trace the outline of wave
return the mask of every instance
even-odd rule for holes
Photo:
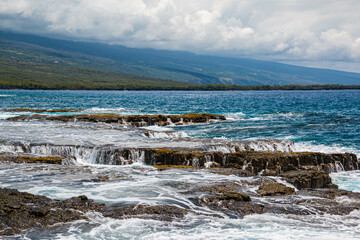
[[[237,112],[235,113],[229,113],[225,114],[226,119],[229,120],[236,120],[240,118],[241,116],[245,116],[247,115],[242,112]]]
[[[126,109],[121,107],[115,108],[106,108],[92,107],[94,108],[89,108],[84,110],[84,112],[122,112],[126,110]]]
[[[355,192],[360,192],[360,170],[358,170],[356,171],[341,172],[331,173],[330,175],[333,181],[333,183],[339,185],[340,190],[341,189],[344,189]]]
[[[306,114],[304,113],[296,112],[280,113],[252,114],[245,114],[242,112],[238,112],[236,113],[228,113],[224,116],[228,119],[226,120],[235,121],[260,121],[273,120],[281,118],[293,119],[297,118],[302,117]]]
[[[10,95],[4,94],[0,94],[0,97],[8,97],[17,96],[15,95]]]
[[[288,117],[301,117],[305,115],[305,113],[295,112],[291,112],[285,113],[277,112],[279,113],[266,114],[264,115],[273,116]]]
[[[160,132],[163,131],[175,131],[172,128],[155,125],[153,125],[151,126],[141,127],[141,129],[145,129],[147,130]]]
[[[136,162],[141,163],[152,164],[155,160],[155,152],[150,148],[132,148],[108,146],[96,146],[62,145],[53,145],[46,143],[41,144],[21,143],[13,143],[4,141],[0,146],[0,152],[33,154],[38,155],[54,155],[66,157],[66,162],[81,164],[96,164],[119,165],[128,165]],[[260,139],[255,141],[245,141],[229,142],[222,140],[208,142],[198,139],[198,148],[188,148],[195,142],[189,141],[181,142],[188,147],[186,150],[197,151],[231,153],[241,151],[250,150],[272,152],[282,151],[287,152],[292,151],[293,143],[294,142],[274,140],[264,140]],[[173,143],[178,146],[179,141],[166,141],[157,147],[169,147]],[[163,132],[158,134],[167,134],[167,138],[180,138],[185,136],[175,132],[173,136],[169,133]],[[212,162],[213,155],[211,153],[206,155],[210,157],[205,160],[208,162]],[[149,138],[153,138],[153,141],[157,139],[157,135],[148,135]],[[227,155],[223,155],[224,161]],[[164,136],[160,136],[162,139]]]
[[[148,137],[154,139],[174,139],[185,138],[189,138],[188,134],[182,131],[147,131],[143,134]]]
[[[305,151],[311,152],[315,152],[330,153],[328,154],[335,153],[345,153],[345,152],[349,153],[353,153],[357,155],[357,157],[360,157],[360,150],[352,147],[345,147],[338,144],[334,144],[330,146],[322,144],[316,144],[313,142],[295,142],[294,145],[294,150],[298,152],[307,152]]]
[[[0,112],[0,119],[6,119],[12,117],[18,116],[24,114],[22,113],[14,113],[4,112]]]

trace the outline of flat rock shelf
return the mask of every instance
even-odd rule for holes
[[[0,121],[0,129],[10,132],[0,138],[0,236],[29,237],[52,236],[63,228],[75,226],[83,231],[91,231],[82,225],[87,222],[94,228],[101,226],[100,220],[127,221],[135,219],[165,223],[185,223],[190,219],[210,219],[221,222],[261,215],[293,217],[314,216],[349,216],[360,209],[360,193],[340,189],[332,180],[330,173],[359,170],[359,159],[353,153],[328,153],[296,151],[293,141],[270,139],[252,139],[244,140],[195,138],[175,129],[157,129],[161,127],[210,124],[229,121],[222,115],[203,113],[196,114],[192,113],[175,115],[123,115],[110,113],[82,114],[82,110],[64,109],[54,110],[17,108],[4,111],[20,114]]]

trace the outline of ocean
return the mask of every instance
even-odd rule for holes
[[[173,183],[204,184],[219,182],[235,182],[239,183],[255,181],[256,177],[243,177],[232,175],[219,175],[203,169],[196,171],[180,171],[176,170],[158,171],[142,161],[144,155],[136,148],[184,147],[212,151],[233,152],[230,142],[246,142],[253,150],[268,151],[319,152],[328,153],[353,153],[360,157],[360,90],[304,91],[48,91],[0,90],[0,119],[23,115],[32,115],[32,112],[9,112],[4,110],[17,108],[52,109],[81,109],[81,113],[114,113],[127,115],[158,114],[210,113],[224,115],[227,120],[208,123],[186,125],[150,126],[139,128],[103,123],[24,121],[0,121],[0,152],[21,153],[25,147],[32,154],[72,154],[75,164],[58,166],[30,164],[0,164],[0,187],[12,188],[60,200],[84,194],[95,201],[112,206],[123,204],[140,204],[157,205],[166,204],[192,210],[185,218],[175,221],[164,221],[131,217],[124,219],[113,219],[94,212],[87,213],[89,220],[81,220],[49,229],[29,230],[11,238],[26,239],[300,239],[360,239],[360,210],[355,210],[346,215],[318,214],[313,208],[314,214],[305,215],[269,213],[248,215],[241,218],[234,218],[195,204],[177,188],[171,187]],[[330,173],[334,183],[344,190],[360,192],[360,171]],[[112,165],[108,157],[101,155],[104,148],[131,148],[133,161],[126,165]],[[100,175],[119,176],[114,181],[94,182],[87,180]],[[78,114],[79,112],[56,113],[51,115]],[[338,203],[347,202],[347,198],[338,198]],[[151,131],[150,136],[144,136],[143,131]],[[287,199],[276,200],[285,205]],[[219,213],[223,218],[213,216]]]

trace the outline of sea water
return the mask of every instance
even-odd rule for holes
[[[59,109],[65,108],[80,109],[90,113],[108,112],[124,114],[157,114],[206,113],[221,114],[227,116],[227,121],[209,125],[175,126],[170,129],[184,132],[193,137],[210,138],[255,139],[261,138],[270,139],[293,140],[298,146],[298,150],[314,150],[328,152],[351,152],[360,154],[360,91],[356,90],[306,91],[36,91],[14,90],[1,90],[0,95],[0,109],[18,108]],[[0,118],[4,118],[25,113],[16,113],[0,112]]]
[[[81,113],[164,114],[199,113],[203,112],[226,115],[227,120],[206,124],[180,126],[150,127],[157,132],[151,139],[144,137],[140,130],[106,124],[39,122],[14,122],[0,121],[0,141],[7,142],[0,151],[21,151],[21,149],[10,149],[9,142],[18,142],[42,145],[30,150],[37,153],[49,151],[49,147],[40,144],[78,145],[94,147],[108,145],[134,147],[189,146],[199,148],[212,141],[215,145],[221,142],[240,140],[277,139],[285,141],[293,141],[292,151],[313,151],[329,153],[342,152],[351,152],[360,155],[360,91],[352,90],[310,91],[148,91],[46,91],[0,90],[0,109],[21,108],[52,109],[82,109]],[[238,182],[251,180],[231,175],[227,176],[217,175],[205,170],[191,172],[174,170],[159,172],[137,161],[129,166],[114,166],[94,164],[90,151],[80,154],[82,150],[78,150],[78,165],[61,167],[45,165],[17,164],[8,164],[0,165],[0,187],[7,187],[42,195],[56,199],[63,199],[84,194],[96,201],[108,204],[168,204],[192,210],[201,215],[189,214],[183,219],[175,222],[167,222],[134,218],[119,220],[103,217],[96,213],[88,213],[89,221],[79,221],[63,225],[54,229],[29,231],[12,238],[45,239],[360,239],[360,212],[356,210],[344,216],[318,214],[306,216],[275,214],[249,215],[241,219],[217,218],[210,215],[214,213],[206,208],[196,206],[168,183],[189,183]],[[360,171],[332,173],[333,182],[343,189],[360,192]],[[102,174],[116,176],[118,180],[107,182],[94,182],[88,180]],[[34,114],[27,112],[17,113],[0,111],[0,119],[23,114]],[[170,130],[179,133],[174,135],[164,134]]]

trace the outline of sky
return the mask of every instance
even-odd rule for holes
[[[91,41],[122,45],[130,47],[148,47],[157,49],[182,50],[208,55],[214,55],[251,58],[282,62],[299,65],[360,72],[360,0],[180,0],[27,0],[0,0],[0,29],[46,36],[83,41]]]

